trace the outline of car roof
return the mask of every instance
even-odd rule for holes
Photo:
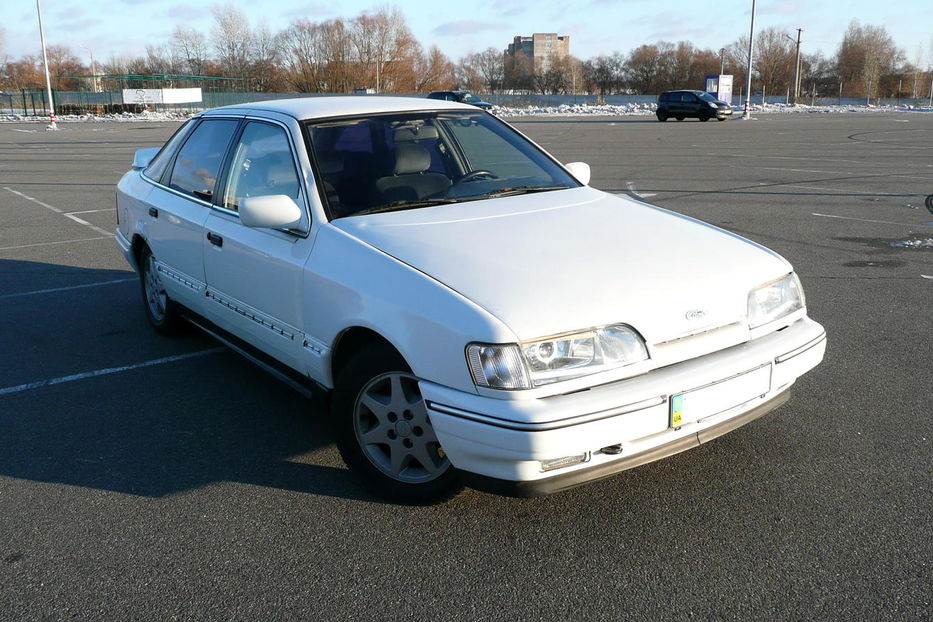
[[[240,114],[262,112],[273,112],[290,116],[300,120],[383,113],[446,110],[464,110],[475,112],[476,108],[470,105],[440,100],[427,100],[423,97],[397,97],[361,95],[354,96],[309,97],[261,101],[214,108],[206,112],[205,116],[214,116],[235,113]]]

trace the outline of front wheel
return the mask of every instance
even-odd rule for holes
[[[371,492],[397,502],[415,504],[439,503],[457,494],[463,486],[456,470],[451,464],[437,438],[416,378],[401,357],[388,346],[373,346],[356,354],[338,376],[332,402],[334,423],[338,448],[345,462]]]
[[[144,309],[148,321],[154,330],[163,335],[175,335],[181,333],[184,327],[184,321],[180,314],[179,307],[168,295],[162,283],[155,259],[148,247],[144,247],[138,260]]]

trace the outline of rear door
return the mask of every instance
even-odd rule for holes
[[[210,119],[201,121],[186,135],[180,149],[163,160],[157,158],[143,175],[155,185],[147,197],[140,227],[152,251],[156,267],[162,276],[161,280],[169,296],[196,310],[201,305],[205,282],[203,262],[203,226],[211,211],[211,204],[223,158],[240,121],[233,119]]]

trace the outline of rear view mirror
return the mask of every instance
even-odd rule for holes
[[[591,175],[590,166],[583,162],[573,162],[565,165],[565,167],[578,181],[584,185],[588,185]]]
[[[291,197],[279,194],[244,198],[240,200],[238,209],[240,220],[245,226],[256,228],[269,228],[290,229],[298,227],[301,221],[302,215],[301,209]]]

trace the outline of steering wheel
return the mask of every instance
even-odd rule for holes
[[[473,170],[463,175],[454,181],[452,185],[456,185],[471,181],[480,177],[488,177],[492,179],[498,179],[498,176],[487,170]]]

